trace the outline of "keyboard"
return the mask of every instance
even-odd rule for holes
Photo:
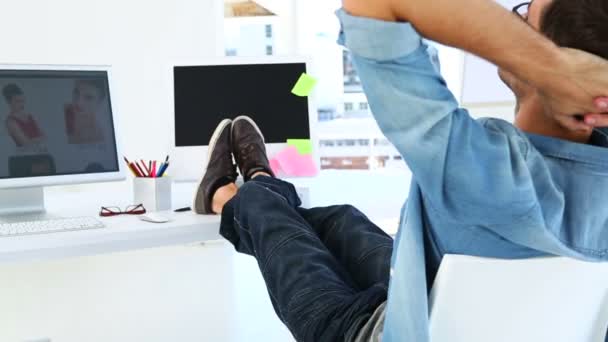
[[[104,228],[104,224],[95,218],[91,217],[78,217],[76,218],[56,218],[39,220],[8,223],[0,223],[0,237],[8,237],[28,235],[53,233],[60,232],[95,229]]]

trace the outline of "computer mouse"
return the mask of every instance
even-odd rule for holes
[[[164,216],[157,213],[148,213],[138,216],[140,220],[148,222],[157,223],[165,223],[170,221],[170,219]]]

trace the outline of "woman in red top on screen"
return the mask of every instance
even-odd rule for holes
[[[9,134],[11,136],[17,147],[26,147],[40,145],[46,137],[31,114],[27,113],[25,108],[26,100],[23,90],[17,84],[9,84],[2,88],[3,96],[9,108],[9,114],[5,121],[5,124]]]
[[[98,114],[106,96],[106,85],[103,80],[89,79],[76,80],[72,98],[72,103],[65,105],[65,121],[68,140],[69,144],[94,144],[104,142],[104,137],[103,132],[98,123]]]

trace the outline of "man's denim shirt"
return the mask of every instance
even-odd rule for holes
[[[522,258],[552,255],[567,256],[585,260],[604,261],[608,260],[608,151],[605,137],[598,132],[592,140],[605,147],[577,143],[524,133],[506,121],[494,119],[473,120],[458,104],[439,72],[436,50],[428,45],[409,23],[395,23],[351,16],[340,9],[337,13],[342,26],[339,42],[349,49],[374,115],[383,133],[396,146],[414,175],[407,203],[404,207],[393,255],[391,281],[383,341],[409,341],[424,342],[429,340],[427,293],[443,255],[447,253],[499,258]]]

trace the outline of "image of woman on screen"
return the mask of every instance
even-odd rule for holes
[[[98,114],[102,109],[106,95],[106,85],[104,81],[100,79],[82,79],[76,81],[74,87],[72,95],[72,102],[65,105],[65,122],[68,139],[69,144],[96,144],[104,141],[104,135],[98,121]]]
[[[17,147],[24,148],[35,146],[41,146],[45,140],[45,135],[32,115],[26,111],[26,98],[24,92],[17,84],[12,83],[2,87],[2,94],[8,106],[9,113],[5,121],[5,125],[7,130]]]

